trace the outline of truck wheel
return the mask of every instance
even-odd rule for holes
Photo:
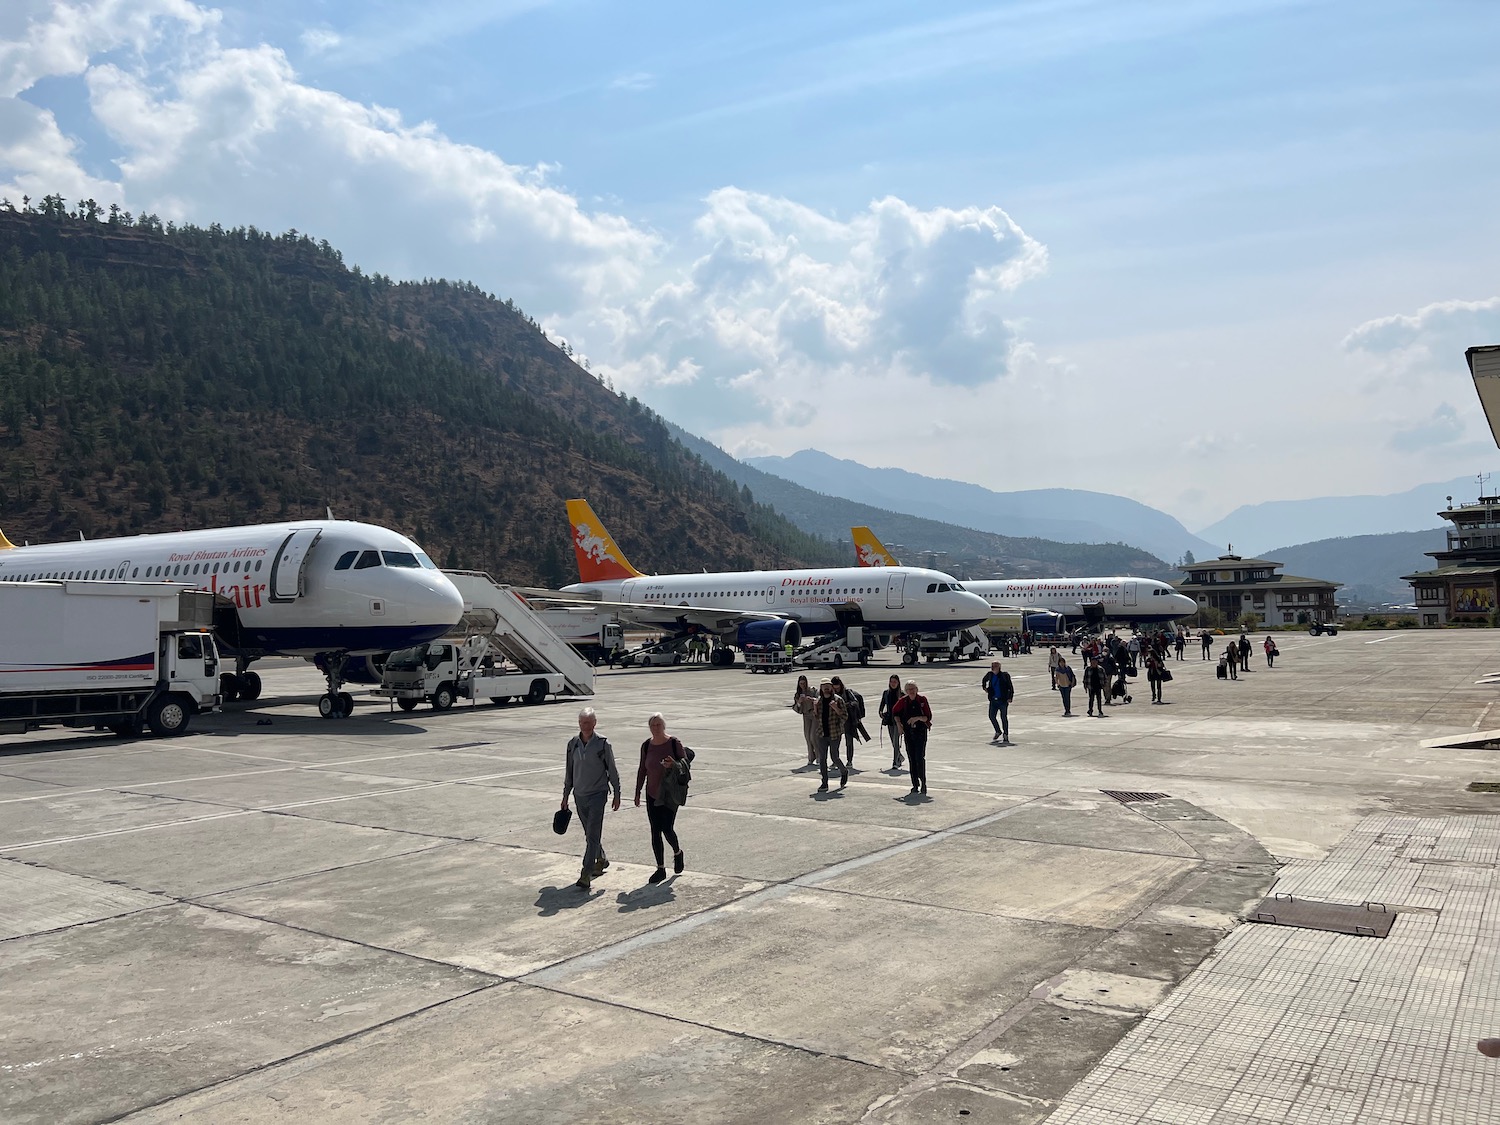
[[[437,711],[446,711],[452,707],[454,700],[454,693],[452,685],[445,682],[434,691],[431,700],[432,708]]]
[[[354,708],[354,700],[351,694],[347,692],[339,692],[338,697],[340,708],[341,716],[346,718],[352,715]]]
[[[404,712],[409,712],[413,710],[417,707],[417,701],[409,699],[400,699],[396,701],[399,709]]]
[[[253,671],[248,671],[239,676],[239,692],[240,698],[246,701],[254,701],[261,697],[262,686],[261,677]]]
[[[548,693],[548,686],[545,679],[537,679],[532,682],[530,689],[525,698],[527,704],[534,705],[543,703]]]
[[[162,737],[175,737],[185,732],[190,724],[191,716],[189,705],[185,704],[179,696],[169,694],[156,699],[148,709],[146,721],[153,734]]]
[[[240,694],[240,686],[239,677],[232,673],[223,673],[220,677],[220,692],[223,702],[228,703],[236,701]]]

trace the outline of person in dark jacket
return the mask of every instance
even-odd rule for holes
[[[886,728],[893,750],[893,763],[890,771],[896,772],[901,769],[904,761],[902,753],[902,731],[900,726],[891,715],[891,709],[895,703],[903,694],[899,675],[892,674],[889,678],[887,689],[882,692],[878,712],[882,725]]]
[[[893,716],[903,727],[911,773],[913,793],[927,794],[926,755],[927,740],[932,721],[932,713],[926,698],[920,694],[916,682],[908,680],[904,686],[904,694],[893,707]]]
[[[824,680],[820,682],[819,693],[814,705],[814,715],[815,735],[818,741],[818,758],[821,776],[820,792],[828,791],[828,770],[830,754],[840,773],[840,789],[847,785],[848,775],[847,768],[840,758],[840,748],[846,721],[846,706],[844,700],[835,693],[831,680]]]
[[[1212,637],[1206,629],[1200,633],[1201,651],[1201,659],[1204,661],[1209,661],[1213,644]]]
[[[612,808],[617,811],[621,802],[621,784],[614,755],[608,739],[596,732],[597,717],[593,708],[586,707],[578,713],[579,734],[569,740],[566,753],[562,809],[568,809],[570,794],[576,795],[579,817],[586,839],[580,877],[574,886],[588,892],[593,878],[603,874],[610,864],[602,846],[602,829],[608,793],[613,790]]]
[[[1162,692],[1162,685],[1164,677],[1165,665],[1163,656],[1154,650],[1146,657],[1147,677],[1151,690],[1153,704],[1163,703]]]
[[[989,704],[988,716],[995,733],[991,742],[1009,746],[1008,729],[1008,708],[1014,697],[1014,689],[1012,677],[1001,669],[1001,661],[995,660],[981,681],[981,686],[985,690]]]
[[[1097,655],[1090,659],[1084,671],[1083,682],[1086,691],[1088,704],[1088,714],[1104,717],[1105,697],[1109,682],[1109,678]]]
[[[862,736],[866,741],[870,740],[868,732],[863,725],[864,704],[862,695],[845,685],[840,676],[836,675],[830,678],[836,695],[844,700],[846,715],[844,734],[846,750],[845,764],[849,770],[854,770],[854,751],[859,740]]]
[[[1252,649],[1252,645],[1247,635],[1242,634],[1238,641],[1239,658],[1238,662],[1241,669],[1249,672],[1249,660]]]
[[[685,857],[675,830],[677,807],[662,800],[663,775],[679,761],[692,761],[696,755],[675,737],[667,735],[665,721],[662,713],[654,713],[648,720],[650,737],[641,744],[634,802],[639,808],[644,790],[653,853],[656,861],[656,869],[649,879],[649,883],[658,883],[666,879],[664,842],[671,845],[674,857],[674,873],[680,874],[684,869]]]

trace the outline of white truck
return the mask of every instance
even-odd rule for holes
[[[991,653],[989,637],[981,627],[971,627],[957,631],[923,635],[914,647],[909,647],[903,658],[904,664],[914,664],[922,657],[929,664],[941,659],[954,662],[961,659],[976,660]]]
[[[391,700],[403,711],[410,711],[425,701],[438,711],[448,710],[458,698],[475,702],[485,697],[498,706],[519,698],[532,705],[565,690],[566,678],[561,672],[521,672],[507,666],[487,637],[478,635],[459,641],[436,641],[392,653],[385,662],[381,686],[372,693]]]
[[[623,627],[607,610],[586,606],[570,606],[538,609],[535,614],[563,640],[573,647],[586,659],[596,665],[605,663],[612,653],[618,653],[624,649]]]
[[[794,662],[807,667],[829,667],[841,668],[847,663],[856,663],[863,666],[869,663],[873,650],[879,646],[872,633],[860,626],[852,626],[834,637],[797,653]]]
[[[185,733],[194,715],[220,707],[219,653],[209,626],[213,619],[213,596],[178,584],[66,580],[0,583],[0,733],[22,733],[52,726],[113,731],[119,737],[138,737],[147,729],[160,737]]]

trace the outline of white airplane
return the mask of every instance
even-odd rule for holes
[[[631,566],[585,499],[567,503],[581,582],[564,587],[564,593],[584,596],[590,604],[607,606],[622,620],[684,634],[708,632],[724,639],[726,646],[769,643],[800,644],[802,636],[832,633],[856,625],[881,633],[950,631],[979,624],[991,614],[987,601],[965,591],[952,577],[934,570],[893,566],[878,575],[861,567],[658,575],[646,576]],[[733,661],[732,648],[717,649]]]
[[[425,553],[410,540],[381,526],[329,519],[17,547],[0,534],[0,582],[51,579],[190,583],[216,595],[215,625],[220,646],[236,657],[236,673],[225,673],[221,682],[225,699],[259,697],[260,677],[247,669],[252,661],[267,655],[299,656],[312,660],[327,679],[328,691],[318,702],[323,717],[346,717],[353,707],[352,696],[340,690],[343,680],[360,680],[369,662],[350,658],[377,656],[443,636],[459,621],[464,608],[462,596]]]
[[[1083,619],[1091,623],[1167,624],[1196,613],[1199,607],[1192,598],[1182,595],[1165,582],[1119,575],[1115,577],[994,580],[966,581],[963,588],[984,598],[992,606],[1056,612],[1071,620]],[[861,567],[889,567],[898,563],[868,526],[851,529]]]

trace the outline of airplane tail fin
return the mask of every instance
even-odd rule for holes
[[[6,550],[15,549],[16,545],[12,543],[7,539],[2,531],[0,531],[0,550]]]
[[[567,501],[567,509],[573,537],[573,543],[581,582],[591,582],[625,579],[642,576],[625,557],[586,500],[576,499]]]
[[[894,558],[868,526],[859,526],[851,529],[853,539],[860,566],[899,566],[898,561]]]

